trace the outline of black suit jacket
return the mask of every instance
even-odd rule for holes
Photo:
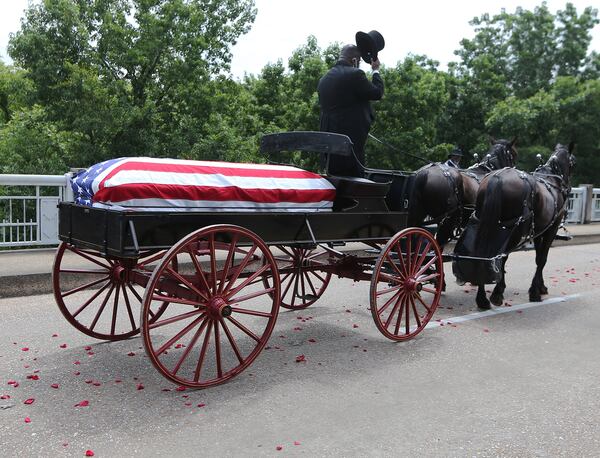
[[[320,122],[320,130],[323,131],[344,134],[350,137],[354,145],[355,154],[360,162],[364,164],[364,145],[374,117],[370,102],[372,100],[379,100],[383,96],[384,90],[383,82],[378,73],[374,73],[371,82],[363,71],[343,61],[338,61],[319,82],[317,89],[321,109]],[[330,173],[339,175],[346,174],[356,175],[357,165],[348,163],[349,159],[332,156],[330,160]]]

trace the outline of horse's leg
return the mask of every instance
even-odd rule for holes
[[[536,251],[536,270],[529,291],[529,300],[532,302],[541,302],[541,295],[549,293],[544,283],[543,276],[543,269],[547,261],[549,250],[560,223],[557,222],[548,230],[545,233],[534,239],[534,244]]]
[[[476,302],[478,306],[478,308],[484,310],[488,310],[491,308],[490,301],[486,298],[485,284],[480,284],[479,286],[478,284],[478,289],[476,297]]]
[[[506,288],[505,277],[505,265],[508,257],[503,257],[501,268],[502,270],[501,280],[496,284],[490,298],[491,303],[496,306],[500,306],[504,303],[504,298],[503,294]]]

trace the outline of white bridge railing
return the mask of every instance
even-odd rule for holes
[[[0,175],[0,247],[27,247],[45,245],[56,245],[58,241],[58,213],[57,206],[60,201],[72,200],[72,193],[69,185],[68,174],[55,176],[33,175]]]
[[[69,185],[69,174],[52,176],[46,175],[0,175],[0,247],[26,247],[58,244],[58,215],[57,204],[62,201],[73,201],[72,191]],[[591,221],[600,222],[600,188],[593,188],[591,203],[586,202],[585,188],[572,188],[567,205],[567,215],[566,222],[571,223],[583,223],[587,206],[591,206]]]

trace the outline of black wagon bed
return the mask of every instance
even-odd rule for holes
[[[407,212],[346,213],[330,212],[201,212],[125,211],[82,206],[71,203],[60,203],[59,208],[59,240],[81,248],[93,249],[106,255],[118,257],[137,257],[141,251],[168,249],[185,236],[195,230],[217,224],[239,225],[254,232],[268,244],[281,244],[286,245],[335,242],[384,241],[406,227]]]

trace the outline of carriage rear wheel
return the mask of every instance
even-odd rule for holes
[[[276,263],[267,245],[253,232],[234,225],[214,225],[192,232],[171,248],[154,271],[146,289],[141,317],[143,341],[149,358],[162,375],[175,383],[192,388],[203,388],[223,383],[240,373],[256,359],[268,340],[275,325],[280,303],[280,282]],[[160,319],[153,321],[149,311],[166,299],[171,303],[167,311]],[[177,258],[181,272],[175,271],[169,266]],[[270,284],[264,284],[268,276]]]
[[[281,253],[275,254],[274,257],[278,265],[281,281],[281,306],[287,309],[296,310],[304,309],[316,302],[324,293],[332,276],[331,272],[326,272],[321,269],[328,264],[328,252],[322,249],[311,249],[277,245]],[[265,276],[265,286],[269,288],[273,281]]]
[[[139,333],[139,316],[144,288],[134,282],[134,272],[139,273],[136,278],[149,278],[154,265],[166,251],[142,254],[139,259],[111,259],[94,250],[77,248],[63,241],[58,248],[54,263],[52,277],[54,294],[58,307],[67,320],[76,328],[83,333],[98,339],[113,341],[126,339]],[[154,306],[151,316],[153,320],[158,318],[168,305],[167,301]]]
[[[391,340],[400,341],[407,340],[420,333],[431,319],[439,303],[444,278],[442,253],[436,241],[428,231],[420,228],[408,228],[401,231],[389,240],[377,259],[372,276],[370,291],[370,307],[376,325],[382,334]]]

